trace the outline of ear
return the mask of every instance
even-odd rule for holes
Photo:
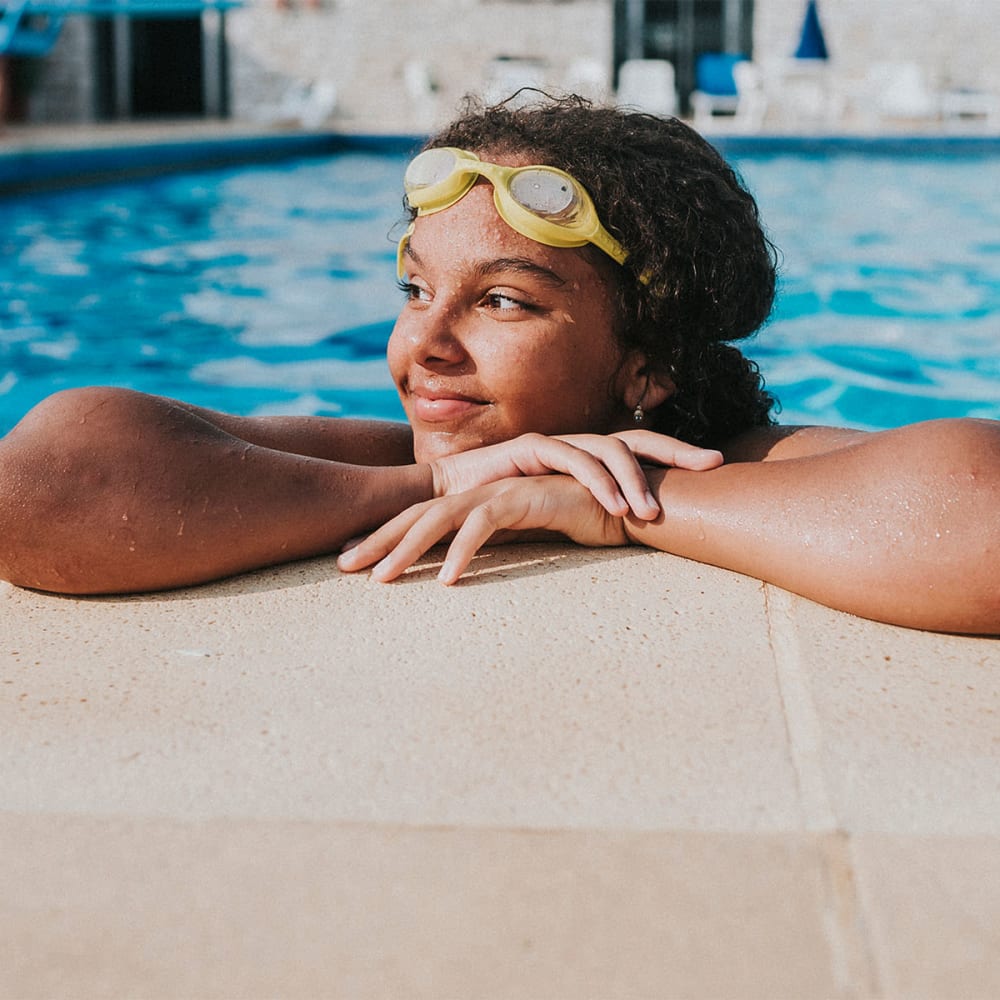
[[[651,368],[644,352],[632,351],[626,358],[619,372],[618,390],[624,406],[631,413],[639,403],[647,413],[653,411],[673,395],[676,390],[675,384],[668,374]]]

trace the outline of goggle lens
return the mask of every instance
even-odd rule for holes
[[[521,206],[539,217],[560,223],[572,222],[579,214],[580,200],[576,192],[568,182],[556,175],[547,171],[535,170],[523,170],[512,177],[509,184],[510,194]]]
[[[404,175],[404,184],[406,192],[411,192],[437,184],[449,177],[456,167],[457,159],[454,153],[448,148],[434,148],[424,152],[411,161]]]

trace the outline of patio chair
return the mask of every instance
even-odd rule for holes
[[[569,64],[564,78],[563,85],[566,92],[579,95],[598,102],[605,101],[609,95],[609,80],[607,67],[601,60],[585,57],[578,57]]]
[[[710,120],[717,114],[736,115],[740,98],[734,74],[734,69],[738,63],[745,60],[745,56],[718,52],[710,52],[701,54],[697,59],[695,66],[695,76],[696,86],[690,97],[696,125],[710,124]]]
[[[967,124],[976,120],[990,129],[1000,125],[1000,95],[993,92],[975,87],[954,87],[942,93],[940,111],[945,122],[955,124]]]
[[[827,128],[837,124],[844,112],[845,102],[837,79],[826,59],[794,58],[772,58],[762,67],[763,85],[769,111],[773,109],[775,122],[785,128]]]
[[[428,131],[433,128],[437,120],[439,111],[438,89],[430,65],[422,60],[415,59],[406,61],[402,68],[403,83],[410,105],[410,112],[414,129],[421,131]]]
[[[523,90],[545,90],[547,83],[547,66],[544,60],[532,57],[511,57],[501,56],[492,59],[488,67],[482,95],[488,105],[507,100],[513,107],[530,102],[536,95],[529,93],[519,93]]]
[[[750,60],[742,60],[733,67],[733,74],[738,96],[737,109],[732,122],[750,130],[757,130],[762,126],[768,109],[768,100],[763,75],[759,66]]]
[[[878,118],[914,120],[939,118],[941,111],[940,96],[929,83],[923,69],[916,62],[880,62],[869,67],[865,79],[870,111]]]
[[[623,62],[620,67],[616,98],[619,105],[661,116],[676,116],[678,105],[674,66],[670,61],[658,59],[634,59]]]
[[[337,87],[333,81],[320,80],[308,83],[295,81],[288,88],[277,105],[260,105],[255,110],[254,116],[256,120],[273,124],[298,125],[309,130],[321,128],[335,111],[337,104]]]

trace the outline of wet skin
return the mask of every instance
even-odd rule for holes
[[[418,463],[536,431],[548,435],[585,432],[604,433],[629,427],[627,359],[615,336],[610,269],[617,265],[594,266],[580,250],[546,247],[516,232],[496,214],[489,183],[477,184],[459,203],[440,213],[419,218],[405,256],[407,298],[388,345],[389,365],[413,431],[415,457]]]

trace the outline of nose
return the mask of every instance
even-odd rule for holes
[[[390,344],[392,350],[403,348],[412,361],[430,370],[443,371],[466,365],[468,356],[454,311],[445,303],[435,301],[420,309],[405,309],[397,321]]]

